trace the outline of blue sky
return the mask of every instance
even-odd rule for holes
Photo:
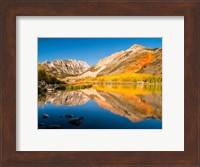
[[[93,65],[95,64],[101,59],[114,53],[119,51],[128,49],[130,47],[135,44],[143,45],[143,46],[151,48],[158,48],[162,47],[162,38],[38,38],[38,61],[41,62],[48,60],[48,61],[52,61],[56,59],[60,59],[64,60],[71,59],[84,61],[88,63],[89,65]]]

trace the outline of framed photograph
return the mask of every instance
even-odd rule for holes
[[[162,38],[38,38],[38,129],[162,129]],[[122,49],[125,47],[130,47],[127,49]],[[144,46],[138,44],[144,44]],[[112,53],[114,51],[118,52]]]
[[[23,1],[18,1],[1,2],[1,18],[0,22],[1,28],[1,99],[1,148],[2,166],[136,166],[200,166],[199,156],[199,85],[199,7],[200,1],[118,1],[51,1]]]

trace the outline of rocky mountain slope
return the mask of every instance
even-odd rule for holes
[[[55,60],[51,62],[46,61],[38,65],[45,69],[45,71],[55,77],[60,78],[67,82],[70,81],[87,78],[111,75],[120,74],[138,73],[156,75],[162,74],[162,48],[158,48],[152,49],[136,44],[127,49],[113,54],[100,60],[94,65],[90,67],[86,62],[74,60]]]
[[[39,63],[39,67],[40,66],[45,69],[45,71],[53,76],[58,78],[62,78],[70,76],[76,76],[81,74],[86,71],[89,67],[89,66],[86,62],[74,60],[55,60],[51,62],[45,61],[46,62]]]
[[[80,79],[90,77],[95,77],[107,75],[112,75],[124,73],[128,74],[129,73],[142,73],[155,75],[162,74],[162,48],[158,48],[154,49],[146,48],[143,46],[135,44],[135,45],[124,51],[117,52],[109,56],[102,59],[96,64],[87,69],[84,73],[79,76],[75,78],[67,77],[66,80],[70,78],[71,79]]]

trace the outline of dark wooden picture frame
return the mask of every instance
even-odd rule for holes
[[[0,57],[1,97],[0,105],[1,117],[1,134],[0,138],[1,144],[1,166],[27,166],[104,166],[174,166],[200,166],[200,154],[199,150],[200,140],[199,131],[200,133],[199,94],[199,76],[200,30],[200,1],[198,0],[163,0],[119,1],[106,0],[102,1],[90,0],[86,1],[42,0],[0,0],[0,23],[1,27],[0,40],[1,53]],[[169,151],[157,152],[150,151],[150,152],[66,152],[17,152],[16,149],[16,16],[184,16],[184,151],[176,152]]]

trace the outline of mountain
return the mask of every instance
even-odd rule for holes
[[[47,73],[53,75],[53,76],[58,78],[62,78],[70,76],[76,76],[81,74],[86,71],[89,67],[89,66],[86,62],[82,61],[72,60],[55,60],[51,62],[46,61],[38,64],[40,67],[44,68]]]
[[[94,65],[89,68],[79,76],[77,77],[69,77],[65,78],[66,80],[71,79],[80,79],[90,77],[96,77],[108,75],[112,75],[126,73],[124,74],[135,73],[142,73],[156,75],[162,74],[162,48],[158,48],[152,49],[136,44],[135,44],[128,49],[123,51],[117,52],[113,54],[98,61],[98,63]]]
[[[124,50],[111,54],[111,55],[100,60],[94,65],[90,67],[86,62],[74,60],[55,60],[51,62],[46,61],[38,65],[45,69],[46,72],[57,78],[60,78],[67,82],[87,78],[105,76],[120,74],[128,74],[136,73],[145,74],[158,75],[162,74],[162,48],[157,48],[153,49],[149,48],[136,44],[125,50]]]

